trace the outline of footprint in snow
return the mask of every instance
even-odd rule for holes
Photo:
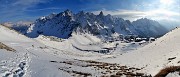
[[[13,59],[12,58],[8,60],[1,61],[0,64],[0,77],[22,77],[26,74],[28,67],[29,58],[28,54],[26,54],[22,56],[18,55],[20,56],[18,56]]]

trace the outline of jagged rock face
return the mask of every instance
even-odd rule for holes
[[[91,33],[95,35],[99,35],[110,36],[114,33],[117,32],[115,33],[124,34],[134,34],[130,31],[129,27],[133,25],[129,25],[128,22],[127,23],[124,19],[120,18],[116,18],[110,15],[106,15],[106,16],[102,13],[104,12],[100,12],[100,14],[99,15],[95,15],[91,13],[86,13],[82,11],[74,16],[77,16],[75,17],[77,22],[81,23],[81,28],[84,28],[82,29],[86,31],[84,32],[88,32]]]
[[[132,23],[128,20],[125,20],[121,18],[114,17],[109,14],[110,15],[104,15],[102,11],[101,11],[99,15],[96,15],[92,13],[88,12],[84,12],[82,11],[76,14],[73,14],[71,11],[67,10],[58,14],[52,14],[48,16],[37,19],[35,23],[29,28],[26,35],[30,37],[34,38],[41,34],[43,35],[50,36],[55,36],[61,38],[68,38],[70,37],[72,32],[85,33],[90,33],[94,35],[100,36],[104,36],[111,37],[111,35],[115,33],[127,35],[129,34],[134,35],[138,35],[147,37],[152,36],[158,36],[156,35],[158,34],[154,35],[154,33],[157,33],[160,35],[164,34],[165,30],[164,31],[164,32],[160,34],[158,33],[160,28],[162,27],[159,23],[151,20],[145,19],[147,20],[138,20]],[[163,29],[165,28],[161,28]]]
[[[67,10],[63,12],[56,15],[54,14],[47,17],[43,17],[38,19],[34,24],[34,25],[31,26],[31,28],[29,28],[29,30],[26,35],[30,37],[34,38],[41,34],[43,35],[50,36],[54,36],[62,38],[68,38],[70,37],[73,30],[74,29],[78,26],[79,26],[79,23],[74,20],[73,15],[71,12],[72,11]]]
[[[132,23],[134,26],[136,30],[137,32],[138,30],[139,35],[143,37],[158,37],[164,35],[166,33],[167,33],[168,30],[157,22],[157,21],[150,20],[146,18],[141,18],[143,19],[140,19],[136,21],[132,22]]]

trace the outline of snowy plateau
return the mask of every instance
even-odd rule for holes
[[[53,14],[39,18],[35,22],[22,25],[18,27],[12,25],[8,26],[4,24],[0,25],[0,77],[179,77],[180,67],[178,67],[180,64],[180,28],[176,28],[168,32],[168,30],[161,25],[156,21],[144,18],[131,22],[127,20],[109,15],[104,15],[102,11],[98,16],[92,13],[82,11],[74,15],[71,11],[67,10],[58,14]]]

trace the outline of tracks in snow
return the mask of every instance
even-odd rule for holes
[[[29,65],[28,64],[30,60],[29,54],[25,53],[26,54],[17,54],[16,57],[11,58],[8,60],[4,60],[0,62],[0,77],[22,77],[26,76],[27,77],[28,76],[27,71],[30,71],[28,69]]]

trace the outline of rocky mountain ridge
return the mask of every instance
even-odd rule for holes
[[[131,22],[129,20],[125,20],[122,18],[115,17],[110,15],[111,14],[105,15],[104,15],[102,11],[101,11],[99,15],[96,15],[92,13],[88,12],[80,11],[80,12],[75,14],[71,11],[69,10],[65,10],[65,11],[58,14],[50,14],[52,15],[42,17],[38,19],[33,23],[25,34],[26,35],[32,38],[38,37],[39,35],[52,36],[58,37],[61,38],[69,38],[73,32],[78,33],[89,33],[102,38],[106,38],[104,39],[111,37],[115,33],[119,35],[136,35],[142,37],[158,37],[164,35],[168,30],[156,21],[145,18],[139,19],[135,21]]]

